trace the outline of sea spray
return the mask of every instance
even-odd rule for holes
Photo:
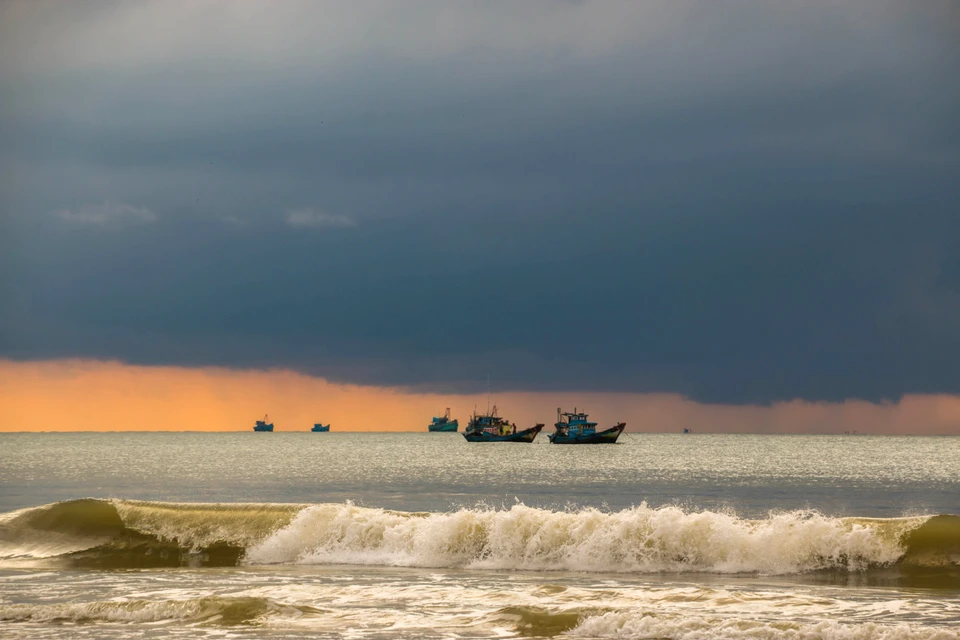
[[[690,513],[676,507],[649,508],[646,504],[609,514],[592,508],[575,511],[553,511],[517,505],[507,510],[467,509],[441,514],[414,514],[358,507],[350,504],[308,506],[286,527],[248,550],[247,563],[354,564],[495,569],[600,571],[605,572],[699,572],[787,574],[822,569],[854,570],[893,563],[903,555],[902,535],[924,523],[924,517],[883,520],[832,518],[808,511],[777,513],[763,520],[744,520],[732,514],[706,511]]]

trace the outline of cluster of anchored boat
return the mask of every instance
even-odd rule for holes
[[[274,432],[274,424],[268,421],[268,418],[265,414],[263,420],[257,420],[253,429],[255,432]],[[320,423],[315,423],[310,431],[315,432],[326,432],[330,431],[330,425],[324,425]]]
[[[592,444],[615,443],[627,424],[622,422],[610,428],[598,430],[596,422],[590,422],[586,413],[578,412],[575,407],[574,412],[563,412],[558,407],[554,433],[548,434],[549,442],[557,444]],[[497,415],[497,407],[484,414],[473,414],[463,435],[470,442],[516,442],[531,443],[545,426],[541,422],[527,429],[518,430],[517,425],[504,418]],[[448,407],[443,417],[434,417],[428,431],[458,432],[458,421],[450,418],[450,411]]]
[[[615,443],[627,424],[622,422],[610,428],[598,430],[596,422],[589,422],[587,413],[577,412],[563,412],[558,407],[554,433],[548,435],[550,442],[557,444],[592,444]],[[518,430],[517,425],[504,418],[497,415],[497,407],[495,406],[485,414],[473,413],[463,436],[470,442],[514,442],[531,443],[545,426],[541,422],[527,429]],[[457,432],[459,427],[458,420],[450,418],[450,410],[448,407],[443,417],[434,417],[428,428],[430,432]],[[253,430],[259,432],[273,432],[274,425],[265,414],[263,420],[257,420]],[[311,432],[330,432],[330,425],[315,423]]]

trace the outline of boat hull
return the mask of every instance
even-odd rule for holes
[[[328,432],[330,431],[330,427],[329,425],[325,426],[319,426],[315,425],[311,430],[311,432]]]
[[[514,433],[503,435],[496,435],[483,432],[465,432],[463,435],[468,442],[509,442],[532,443],[544,425],[539,424],[531,428]]]
[[[269,425],[265,427],[255,427],[254,426],[253,431],[258,432],[273,432],[273,425]]]
[[[577,435],[563,436],[556,433],[548,435],[550,442],[556,444],[615,444],[618,438],[625,428],[625,423],[621,423],[611,428],[588,435]]]
[[[428,430],[431,432],[458,432],[458,424],[456,421],[452,421],[445,424],[439,425],[429,425]]]

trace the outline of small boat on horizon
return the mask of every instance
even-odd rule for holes
[[[608,429],[597,431],[597,423],[588,421],[588,414],[577,412],[576,407],[573,413],[563,412],[558,407],[557,412],[556,432],[547,436],[552,444],[611,444],[615,443],[627,424],[622,422]]]
[[[430,432],[458,432],[458,419],[450,419],[450,408],[446,408],[444,415],[440,417],[433,417],[431,424],[427,427]]]
[[[315,423],[312,428],[310,432],[330,432],[330,425],[324,425],[320,423]]]
[[[258,432],[273,432],[274,428],[274,424],[268,421],[268,417],[266,414],[262,420],[257,420],[254,427],[253,426],[253,431]]]
[[[511,442],[532,443],[539,432],[543,429],[544,425],[539,423],[530,428],[518,431],[516,424],[510,422],[506,419],[496,415],[498,407],[494,406],[487,414],[478,414],[474,412],[463,435],[468,442]]]

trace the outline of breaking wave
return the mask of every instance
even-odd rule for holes
[[[89,567],[226,566],[241,564],[344,564],[546,571],[557,570],[648,573],[679,572],[793,574],[827,570],[849,572],[895,566],[960,568],[960,516],[946,515],[885,519],[833,518],[811,511],[772,513],[764,519],[748,520],[726,512],[690,512],[674,506],[652,508],[644,504],[614,513],[597,510],[554,511],[517,505],[509,509],[474,508],[445,513],[411,513],[341,504],[296,505],[280,504],[197,504],[85,499],[46,505],[0,515],[0,564],[55,563]]]
[[[62,561],[77,566],[109,568],[129,568],[191,565],[204,566],[227,566],[239,564],[247,548],[285,526],[305,505],[260,504],[196,504],[87,499],[80,499],[16,511],[0,515],[0,564],[22,564],[45,559]]]

